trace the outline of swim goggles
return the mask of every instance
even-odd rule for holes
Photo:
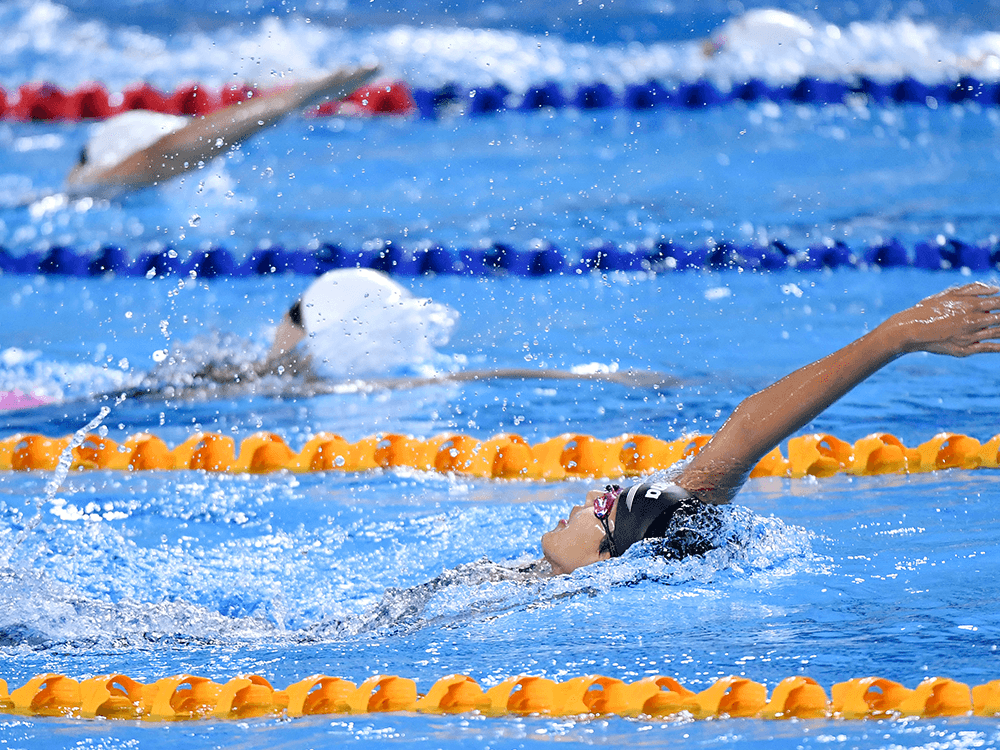
[[[613,537],[608,518],[615,502],[617,501],[622,491],[621,487],[617,485],[606,485],[605,491],[594,500],[593,508],[593,512],[595,516],[602,524],[604,528],[611,552],[612,557],[618,557],[619,555]]]

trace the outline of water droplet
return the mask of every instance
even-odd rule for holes
[[[201,219],[200,215],[195,214],[190,218],[188,222],[189,226],[193,227],[197,227],[200,225]]]

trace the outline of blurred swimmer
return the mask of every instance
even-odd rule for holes
[[[314,81],[304,82],[232,105],[202,117],[192,118],[140,110],[125,112],[98,125],[81,153],[79,162],[66,177],[67,193],[76,196],[113,197],[121,193],[155,185],[185,172],[201,168],[206,162],[227,152],[248,138],[293,112],[326,100],[343,98],[372,79],[379,72],[376,66],[338,70]]]
[[[274,370],[302,345],[307,362],[298,361],[294,369],[301,369],[305,363],[312,373],[323,378],[342,378],[375,373],[385,373],[404,365],[422,362],[432,357],[438,346],[447,342],[458,318],[458,313],[448,306],[415,296],[388,276],[372,269],[351,268],[330,271],[317,278],[284,315],[276,331],[273,345],[263,365],[265,370]]]
[[[574,508],[569,517],[542,537],[542,550],[554,574],[568,573],[580,567],[624,554],[629,547],[642,539],[657,539],[662,553],[673,559],[701,553],[718,546],[711,533],[719,529],[716,506],[729,503],[762,457],[871,375],[906,353],[921,351],[960,357],[1000,351],[1000,287],[980,282],[940,292],[897,314],[846,347],[796,371],[771,386],[745,399],[706,445],[672,480],[642,482],[625,488],[612,485],[587,494],[585,504]]]
[[[706,56],[729,50],[735,50],[755,56],[768,52],[774,52],[782,47],[799,49],[814,36],[815,31],[812,25],[803,18],[781,10],[770,8],[758,8],[749,10],[744,14],[726,21],[703,45],[703,50]]]
[[[660,373],[635,371],[583,373],[525,368],[502,368],[440,373],[425,377],[383,377],[395,368],[430,361],[437,347],[447,343],[459,317],[454,309],[426,298],[418,298],[385,274],[371,269],[350,268],[330,271],[318,278],[286,312],[278,326],[270,352],[258,370],[272,373],[280,367],[294,373],[308,373],[330,382],[366,376],[369,386],[394,389],[415,387],[434,383],[502,379],[601,380],[635,386],[658,387],[662,385],[675,385],[680,381]]]
[[[194,363],[212,349],[193,342],[169,359],[187,369],[179,373],[173,364],[155,371],[128,394],[133,397],[205,397],[207,386],[214,396],[251,390],[285,396],[309,396],[335,392],[409,389],[444,383],[496,380],[556,380],[608,382],[663,391],[680,385],[680,379],[660,372],[641,370],[564,371],[533,368],[507,368],[438,372],[426,375],[398,374],[415,366],[431,364],[439,357],[437,348],[447,343],[459,317],[456,309],[415,295],[387,275],[373,269],[351,268],[332,270],[317,278],[283,315],[266,358],[255,361],[234,362],[232,356]]]

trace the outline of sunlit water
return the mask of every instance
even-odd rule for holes
[[[55,489],[50,474],[0,476],[0,652],[12,687],[45,670],[77,676],[121,671],[143,681],[185,671],[218,679],[258,672],[280,687],[317,672],[360,681],[377,672],[411,676],[423,691],[446,673],[468,673],[485,685],[525,672],[560,679],[595,673],[626,679],[665,673],[698,690],[722,675],[742,674],[773,687],[784,676],[806,673],[827,687],[849,677],[880,675],[910,685],[939,674],[974,684],[999,677],[997,472],[984,470],[902,477],[751,481],[726,519],[727,544],[703,558],[668,563],[635,548],[625,559],[541,581],[516,570],[539,555],[538,538],[579,502],[588,483],[495,482],[413,472],[245,476],[196,473],[72,473]],[[978,107],[808,107],[760,104],[686,112],[551,112],[437,120],[291,120],[197,177],[113,204],[32,199],[56,189],[86,136],[87,124],[0,124],[0,243],[16,254],[60,243],[87,250],[112,242],[136,253],[159,241],[185,252],[216,243],[242,254],[267,241],[302,248],[330,241],[352,246],[377,238],[451,244],[544,239],[571,251],[593,240],[782,238],[800,247],[819,238],[863,242],[894,235],[909,243],[941,234],[978,242],[997,232],[998,112]],[[5,414],[1,431],[70,435],[110,408],[101,428],[115,440],[146,429],[175,445],[199,429],[243,438],[262,428],[282,435],[295,450],[321,429],[355,440],[378,433],[493,435],[507,430],[535,442],[569,431],[609,437],[631,431],[666,438],[714,430],[744,396],[848,341],[900,308],[963,277],[952,273],[850,271],[832,273],[611,275],[573,274],[542,279],[429,277],[403,280],[415,293],[452,306],[461,315],[451,340],[430,359],[387,375],[508,367],[652,370],[680,378],[679,386],[657,391],[588,382],[493,382],[317,394],[296,377],[268,378],[241,392],[189,388],[192,371],[208,362],[248,362],[265,353],[274,324],[309,281],[294,276],[232,280],[0,277],[6,314],[0,331],[0,390],[32,391],[57,403]],[[739,80],[749,73],[777,81],[807,73],[947,76],[958,70],[989,78],[994,10],[941,7],[830,8],[810,17],[817,29],[836,23],[844,39],[766,60],[698,62],[699,40],[739,9],[704,3],[602,12],[594,6],[455,6],[449,18],[439,10],[327,5],[308,11],[240,4],[183,5],[191,24],[162,17],[153,4],[131,4],[116,16],[95,4],[11,3],[0,11],[17,34],[0,54],[0,86],[45,78],[69,87],[94,77],[118,88],[142,77],[168,88],[192,79],[218,83],[274,70],[305,74],[380,51],[393,74],[424,86],[504,80],[514,91],[543,80],[628,82],[651,75]],[[503,748],[554,740],[608,745],[735,744],[971,747],[997,743],[996,723],[976,720],[845,723],[679,722],[369,716],[163,726],[5,718],[1,731],[9,745],[310,746],[372,740]],[[879,374],[809,426],[849,440],[886,430],[913,446],[946,429],[986,440],[997,433],[996,361],[913,355]],[[470,38],[507,66],[492,78]],[[116,397],[151,386],[158,397]]]

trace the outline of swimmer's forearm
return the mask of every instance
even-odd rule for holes
[[[783,440],[808,423],[857,385],[902,354],[899,340],[883,325],[833,354],[799,369],[765,389],[745,399],[710,441],[687,467],[678,483],[708,502],[725,503],[731,500],[759,460]]]
[[[341,99],[372,79],[378,72],[378,67],[366,67],[353,70],[341,70],[317,80],[299,83],[263,96],[255,97],[193,121],[190,125],[167,136],[159,142],[162,154],[179,161],[210,157],[226,149],[293,112],[326,99]]]
[[[318,80],[296,84],[286,89],[230,106],[201,118],[193,119],[181,129],[168,134],[126,160],[108,169],[86,176],[88,185],[112,184],[125,189],[137,188],[156,183],[195,169],[292,112],[325,99],[344,97],[373,78],[378,72],[378,67],[365,67],[352,70],[341,70]],[[76,184],[71,175],[68,183]]]

